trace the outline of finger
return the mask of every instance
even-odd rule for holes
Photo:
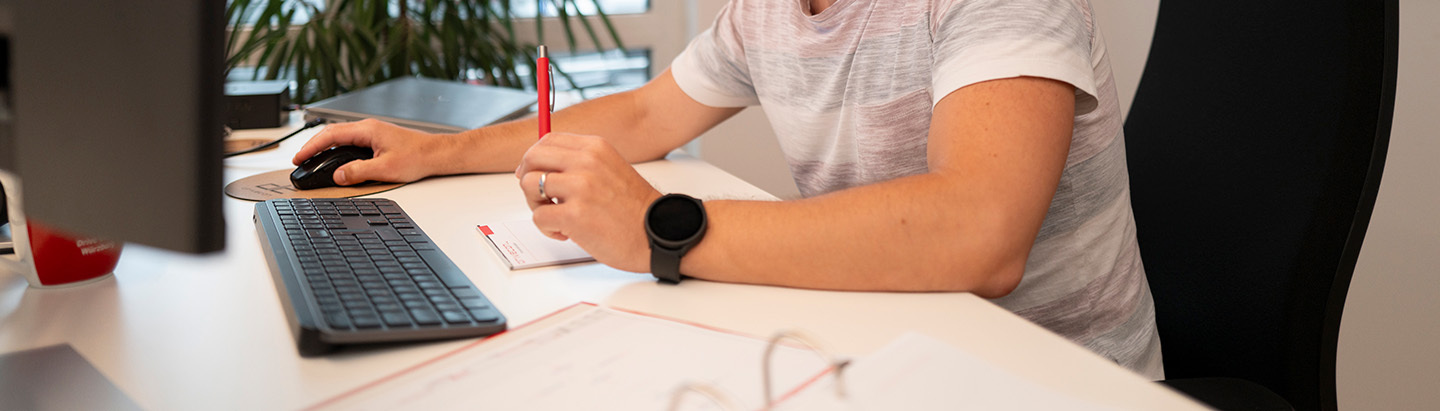
[[[562,230],[565,210],[560,207],[542,207],[534,210],[532,214],[532,220],[543,234],[550,238],[561,241],[565,241],[570,238]]]
[[[292,164],[298,165],[322,151],[331,147],[335,130],[343,126],[339,124],[327,126],[323,128],[300,148],[292,158]]]
[[[532,210],[541,206],[559,204],[567,193],[568,188],[565,184],[569,182],[569,176],[559,172],[541,171],[532,171],[524,175],[520,180],[521,188]],[[540,181],[544,176],[544,196],[540,191]]]
[[[371,126],[365,122],[358,122],[354,123],[345,123],[328,125],[304,144],[292,159],[292,164],[298,165],[322,151],[333,146],[350,145],[370,146],[371,136]]]
[[[542,172],[530,172],[521,176],[518,181],[520,189],[526,200],[527,205],[533,210],[541,205],[541,199],[538,193],[538,180]],[[549,182],[547,177],[547,184]]]
[[[546,161],[555,153],[588,152],[597,152],[605,150],[615,151],[603,138],[596,136],[554,132],[534,144],[522,159],[516,171],[516,176],[518,177],[529,171],[544,169],[562,170],[567,163],[563,159],[559,161]],[[530,151],[535,151],[536,161],[525,161],[532,155]]]
[[[336,169],[333,178],[337,185],[345,186],[357,184],[372,180],[377,181],[389,181],[393,180],[379,173],[381,166],[375,158],[368,160],[357,160],[347,163]]]
[[[569,165],[566,160],[576,158],[581,152],[572,148],[556,145],[536,144],[529,149],[522,158],[516,172],[516,177],[522,177],[528,173],[538,171],[565,171]]]

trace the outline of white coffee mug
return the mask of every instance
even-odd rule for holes
[[[0,270],[22,273],[32,287],[43,288],[78,285],[99,281],[110,276],[118,262],[122,248],[120,243],[72,235],[34,221],[27,221],[23,213],[20,184],[16,177],[0,169],[0,182],[3,186],[14,245],[14,255],[0,256]]]

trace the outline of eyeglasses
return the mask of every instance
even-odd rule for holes
[[[774,406],[776,399],[773,393],[772,380],[772,360],[774,351],[784,340],[790,340],[819,355],[829,364],[827,372],[833,374],[834,384],[837,396],[843,400],[846,396],[842,375],[846,366],[850,364],[850,359],[836,356],[819,344],[819,340],[800,330],[786,330],[777,333],[770,338],[762,358],[761,370],[765,405],[762,410],[769,410]],[[706,383],[688,383],[677,388],[672,396],[668,410],[677,411],[685,397],[690,394],[698,394],[726,410],[743,410],[742,405],[726,392]]]

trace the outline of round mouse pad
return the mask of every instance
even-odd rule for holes
[[[244,200],[259,201],[282,198],[345,198],[378,193],[401,187],[405,183],[384,183],[372,182],[353,186],[339,187],[331,187],[307,190],[300,190],[294,187],[290,181],[290,173],[294,170],[276,170],[276,171],[261,173],[232,182],[225,187],[225,193],[229,196]]]

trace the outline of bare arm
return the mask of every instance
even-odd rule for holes
[[[682,274],[719,281],[840,290],[971,291],[986,298],[1006,295],[1018,285],[1029,253],[1063,171],[1073,130],[1074,87],[1057,81],[1023,77],[973,84],[949,94],[935,107],[928,142],[928,173],[841,191],[810,199],[783,202],[707,201],[710,225],[704,238],[682,261]],[[530,148],[519,171],[538,228],[555,238],[572,238],[604,264],[639,273],[649,271],[649,249],[641,223],[645,207],[659,195],[602,140],[591,136],[559,134]],[[564,200],[556,205],[536,194],[539,176],[549,173],[548,195]]]
[[[388,181],[411,181],[431,175],[514,171],[523,155],[537,140],[537,120],[534,116],[456,134],[428,134],[373,120],[331,125],[308,142],[293,158],[295,165],[332,145],[358,145],[375,148],[376,159],[349,163],[336,174],[337,183],[347,185],[369,180]],[[557,112],[552,117],[552,131],[603,136],[629,163],[657,159],[738,112],[741,108],[715,108],[699,104],[682,92],[668,70],[640,88],[583,102]]]
[[[712,280],[828,289],[917,291],[928,290],[971,291],[986,298],[1007,295],[1020,281],[1028,254],[1048,209],[1064,167],[1073,127],[1074,88],[1062,82],[1033,78],[994,80],[965,87],[944,98],[935,108],[928,144],[929,173],[842,191],[806,200],[780,203],[721,201],[707,203],[712,223],[703,241],[683,261],[682,273]]]

